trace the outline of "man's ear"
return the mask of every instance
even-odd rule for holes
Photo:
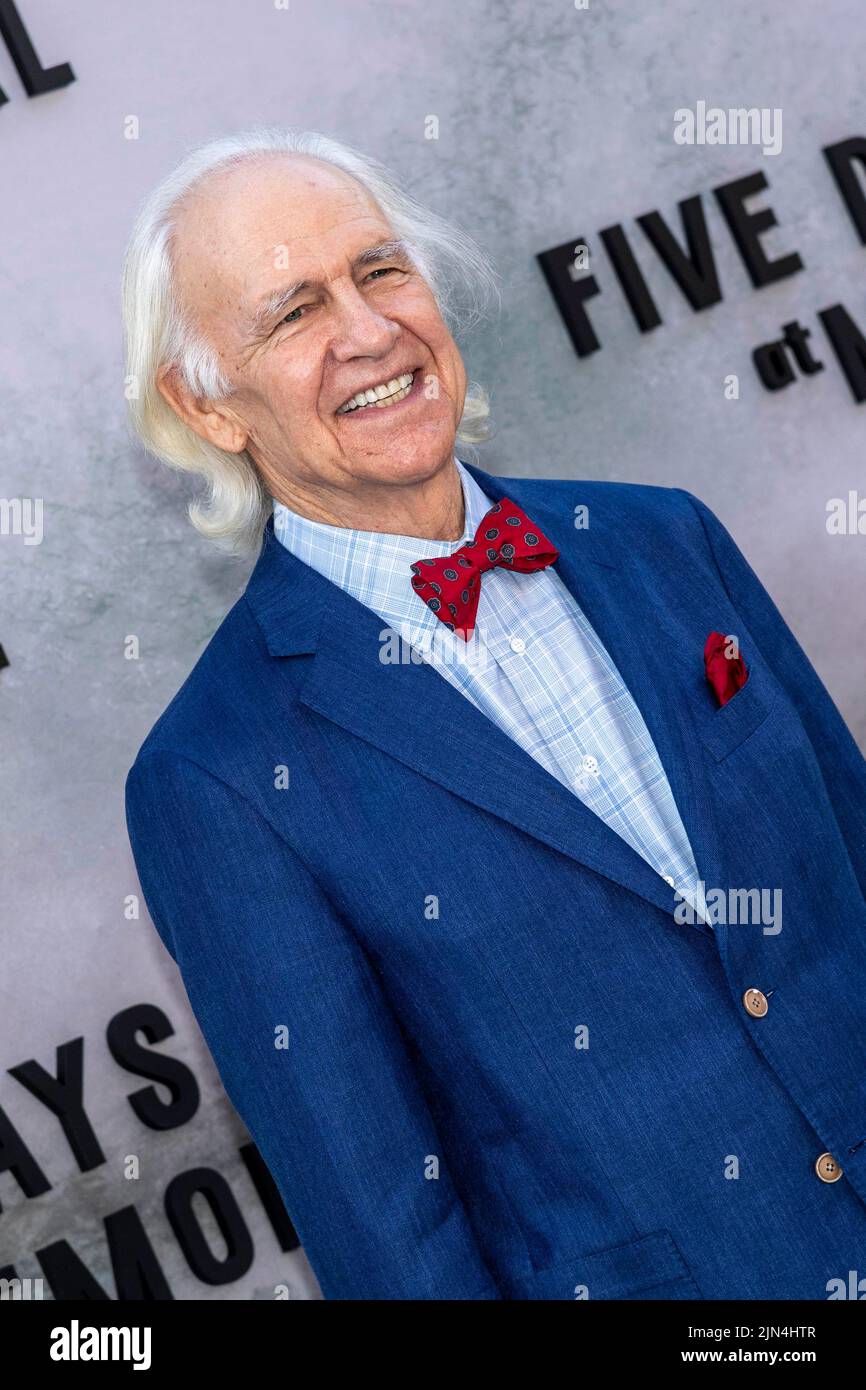
[[[205,441],[227,452],[240,453],[245,449],[248,439],[248,431],[226,402],[197,397],[189,388],[176,364],[164,364],[159,370],[157,377],[157,387],[167,404],[182,421]]]

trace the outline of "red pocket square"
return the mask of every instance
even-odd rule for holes
[[[706,677],[716,695],[720,707],[725,705],[738,690],[745,684],[748,677],[748,670],[742,656],[728,654],[729,637],[717,631],[712,631],[705,642],[704,657]]]

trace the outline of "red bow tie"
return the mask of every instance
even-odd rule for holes
[[[488,512],[479,524],[473,542],[462,545],[450,555],[420,560],[410,565],[413,588],[448,629],[456,632],[467,641],[474,626],[480,596],[481,574],[499,566],[525,573],[545,568],[557,560],[559,552],[549,539],[534,525],[522,509],[509,499],[503,497]]]

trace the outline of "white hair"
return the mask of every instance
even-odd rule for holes
[[[147,449],[172,467],[201,476],[207,486],[205,496],[189,503],[189,518],[197,530],[223,548],[240,554],[257,550],[273,503],[248,452],[230,453],[205,442],[175,414],[157,388],[157,373],[164,364],[175,364],[187,386],[199,398],[215,400],[231,395],[232,387],[221,370],[215,348],[197,332],[179,301],[173,284],[172,247],[176,216],[182,200],[209,175],[245,160],[289,153],[305,154],[344,170],[369,191],[394,231],[408,246],[415,266],[428,283],[452,336],[464,332],[486,316],[499,295],[496,271],[484,251],[467,235],[401,189],[395,177],[378,161],[318,132],[261,128],[212,141],[193,150],[149,195],[140,211],[126,250],[122,297],[127,360],[127,397],[131,424]],[[489,400],[483,386],[470,381],[456,438],[471,445],[490,437]]]

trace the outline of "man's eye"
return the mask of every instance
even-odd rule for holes
[[[297,322],[299,317],[307,306],[298,306],[285,315],[276,325],[277,328],[289,324]],[[397,273],[407,273],[402,267],[381,267],[370,272],[366,278],[370,278]]]

